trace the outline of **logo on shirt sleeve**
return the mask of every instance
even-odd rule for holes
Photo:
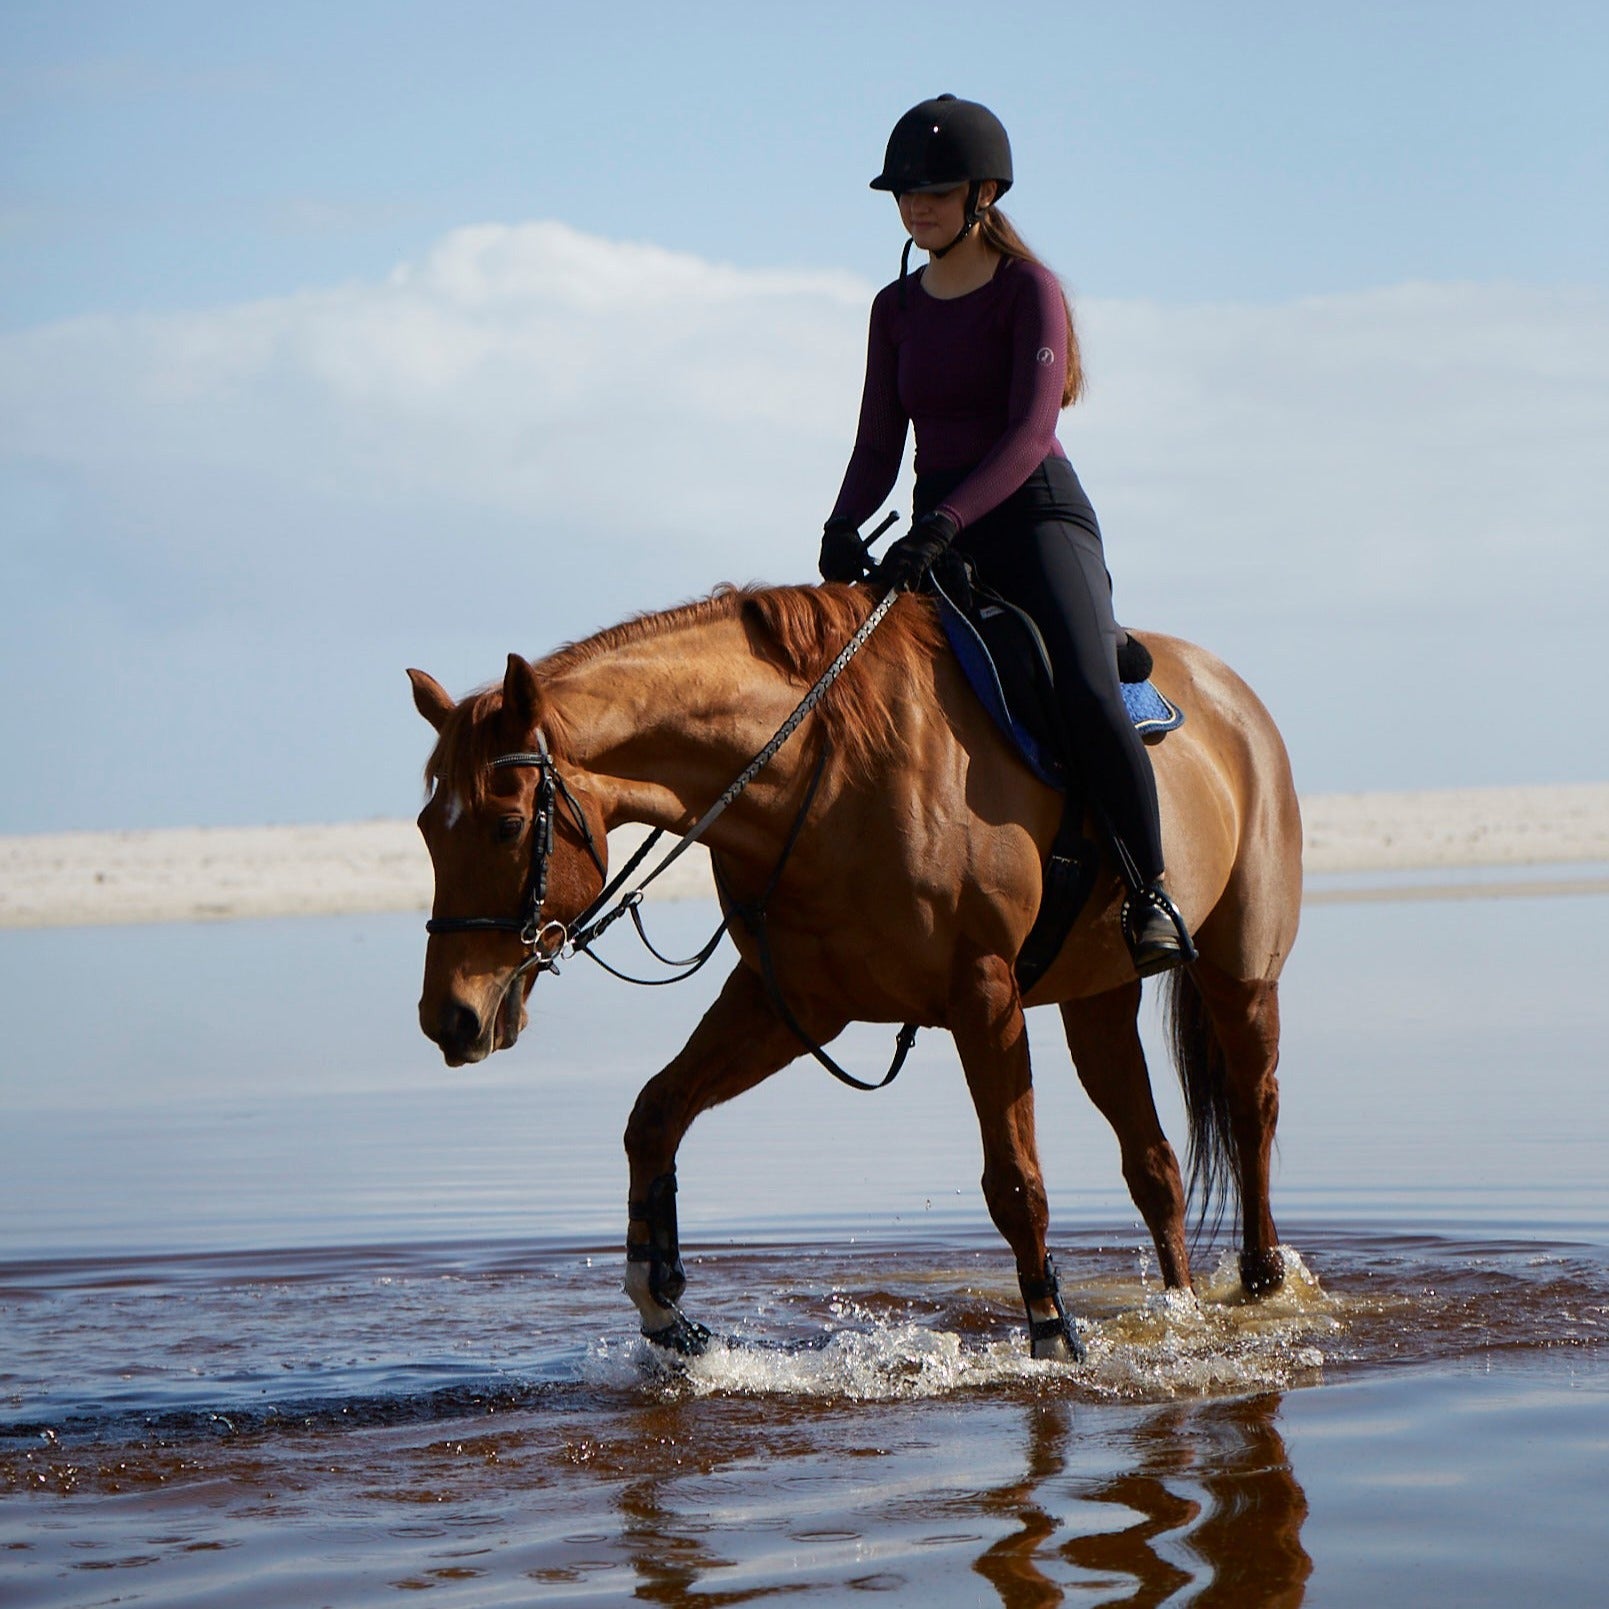
[[[1055,355],[1052,349],[1047,346],[1043,346],[1037,351],[1036,360],[1041,365],[1048,366],[1054,363]]]

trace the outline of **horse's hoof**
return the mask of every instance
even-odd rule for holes
[[[1250,1297],[1259,1298],[1273,1293],[1281,1288],[1284,1282],[1285,1274],[1282,1256],[1277,1247],[1264,1252],[1242,1253],[1240,1259],[1240,1271],[1243,1288]]]
[[[653,1331],[643,1331],[644,1338],[654,1345],[682,1356],[701,1356],[707,1351],[711,1341],[711,1333],[708,1328],[677,1311],[671,1323]]]
[[[1031,1322],[1030,1328],[1030,1355],[1035,1360],[1084,1363],[1087,1358],[1087,1351],[1078,1335],[1075,1321],[1057,1318]]]

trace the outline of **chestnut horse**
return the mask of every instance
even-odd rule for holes
[[[925,597],[902,596],[807,721],[707,832],[723,903],[751,901],[770,885],[795,833],[765,912],[775,979],[798,1027],[825,1046],[851,1021],[926,1024],[953,1034],[981,1129],[987,1209],[1015,1256],[1035,1357],[1080,1355],[1047,1255],[1048,1208],[1038,1160],[1025,1007],[1057,1003],[1079,1079],[1120,1140],[1123,1175],[1153,1237],[1165,1285],[1189,1288],[1185,1192],[1178,1161],[1158,1121],[1136,1022],[1141,990],[1118,926],[1123,887],[1109,865],[1054,963],[1024,998],[1012,968],[1040,904],[1043,861],[1060,819],[1062,796],[1030,775],[964,681]],[[421,1026],[452,1066],[480,1060],[518,1036],[532,972],[604,885],[604,833],[628,821],[686,833],[796,707],[802,691],[867,619],[874,601],[867,588],[827,585],[722,591],[701,602],[628,621],[533,664],[511,654],[503,682],[457,703],[427,674],[410,670],[416,706],[439,734],[425,774],[432,792],[418,820],[433,862],[436,895],[420,1005]],[[1156,685],[1188,718],[1153,750],[1171,889],[1195,936],[1200,959],[1170,978],[1173,1043],[1191,1121],[1192,1183],[1205,1198],[1239,1195],[1242,1281],[1253,1296],[1277,1288],[1283,1273],[1268,1193],[1277,1112],[1278,977],[1297,930],[1301,888],[1301,824],[1286,752],[1267,710],[1241,679],[1202,648],[1148,633]],[[696,1351],[708,1334],[684,1315],[674,1196],[677,1148],[698,1114],[757,1085],[802,1055],[802,1040],[773,1004],[753,930],[732,924],[738,962],[687,1044],[640,1092],[624,1134],[630,1169],[626,1284],[651,1340]],[[517,934],[540,860],[542,937]]]

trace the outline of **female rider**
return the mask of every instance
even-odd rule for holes
[[[1129,888],[1122,925],[1138,973],[1147,976],[1195,958],[1188,929],[1165,889],[1159,810],[1151,764],[1122,701],[1116,662],[1117,631],[1097,518],[1055,434],[1057,415],[1082,392],[1082,375],[1069,304],[1056,277],[1029,251],[995,204],[1013,182],[1006,130],[986,107],[944,94],[910,109],[894,127],[874,189],[893,192],[908,235],[899,279],[880,292],[872,305],[866,376],[855,448],[821,544],[820,571],[825,580],[859,580],[865,555],[857,530],[887,496],[897,478],[909,423],[916,433],[915,519],[874,572],[879,583],[914,589],[951,544],[971,561],[981,581],[1026,611],[1038,625],[1051,659],[1058,707]],[[928,265],[907,276],[911,245],[928,253]]]

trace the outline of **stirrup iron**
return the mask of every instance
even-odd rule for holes
[[[1132,888],[1125,897],[1120,916],[1122,931],[1137,974],[1144,978],[1196,961],[1198,954],[1185,919],[1159,881]]]

